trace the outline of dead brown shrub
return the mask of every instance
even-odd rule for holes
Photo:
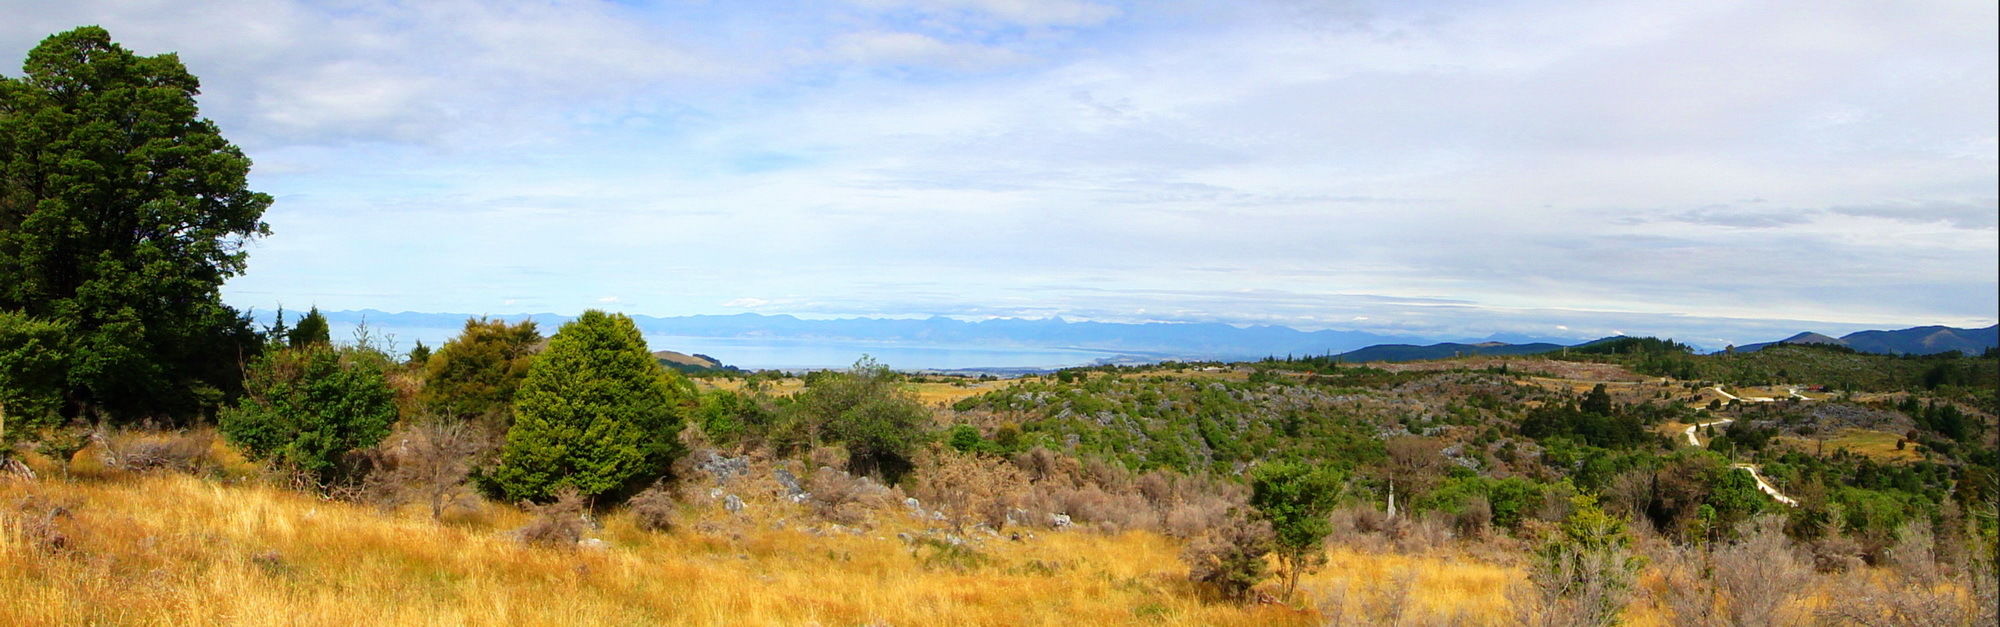
[[[1390,537],[1397,551],[1404,553],[1421,553],[1449,544],[1452,538],[1452,522],[1450,517],[1440,512],[1428,511],[1419,514],[1400,517],[1389,525]]]
[[[211,454],[215,435],[209,432],[155,433],[136,433],[128,432],[104,438],[105,452],[110,467],[131,472],[174,471],[191,473],[214,469],[217,465]]]
[[[1037,484],[1055,484],[1073,486],[1081,483],[1082,465],[1076,458],[1041,447],[1037,447],[1014,455],[1012,462],[1025,473],[1028,479]]]
[[[628,508],[633,515],[636,526],[642,530],[661,533],[673,531],[677,523],[678,512],[672,490],[666,486],[657,484],[640,492],[628,501]]]
[[[1091,458],[1084,461],[1081,476],[1081,482],[1094,485],[1108,492],[1125,494],[1133,492],[1133,474],[1121,465],[1096,458]]]
[[[1467,538],[1483,538],[1491,526],[1492,518],[1492,512],[1488,499],[1483,496],[1474,496],[1467,500],[1458,514],[1454,516],[1453,522],[1454,528],[1459,536]]]
[[[1865,564],[1862,558],[1862,548],[1853,538],[1834,529],[1806,545],[1816,571],[1822,573],[1835,573],[1846,572],[1862,568]]]
[[[1325,624],[1336,627],[1351,625],[1406,625],[1406,615],[1412,604],[1412,597],[1418,572],[1411,568],[1403,568],[1366,590],[1353,590],[1352,580],[1344,580],[1322,598],[1319,608]],[[1465,624],[1471,621],[1439,621],[1439,624]],[[1351,599],[1350,595],[1360,596],[1360,600]],[[1411,621],[1427,625],[1429,621]]]
[[[468,486],[468,479],[479,458],[493,449],[493,440],[467,422],[427,420],[401,424],[366,456],[374,468],[362,482],[361,497],[388,509],[411,503],[421,503],[428,509],[434,520],[441,520],[448,509],[476,504],[479,497]]]
[[[1918,582],[1934,582],[1943,575],[1935,550],[1937,543],[1934,534],[1927,520],[1913,519],[1902,524],[1896,531],[1896,540],[1886,552],[1884,561],[1906,578]]]
[[[1182,560],[1190,567],[1189,580],[1214,592],[1224,598],[1239,601],[1247,599],[1251,590],[1270,575],[1265,556],[1273,549],[1274,535],[1268,522],[1258,519],[1242,508],[1230,512],[1228,522],[1216,527],[1184,550]]]
[[[812,449],[808,455],[809,462],[813,468],[845,468],[849,460],[849,453],[844,447],[836,446],[821,446]]]
[[[1384,443],[1388,458],[1385,464],[1384,475],[1411,500],[1426,493],[1437,483],[1449,462],[1442,454],[1444,443],[1436,438],[1413,436],[1400,436],[1388,439]]]
[[[1779,516],[1767,515],[1738,525],[1735,542],[1708,547],[1671,547],[1654,552],[1654,567],[1663,579],[1662,600],[1678,625],[1708,626],[1792,624],[1793,604],[1803,598],[1814,576],[1810,564],[1801,556],[1784,532],[1785,521]]]
[[[1362,534],[1373,534],[1385,532],[1388,528],[1388,520],[1384,512],[1364,504],[1337,507],[1331,515],[1334,529],[1332,536],[1337,538]]]
[[[1713,580],[1709,576],[1708,553],[1697,547],[1685,546],[1670,546],[1652,553],[1653,561],[1652,567],[1662,580],[1658,600],[1671,615],[1675,624],[1699,627],[1722,624],[1722,609],[1719,605],[1719,596],[1715,593]]]
[[[920,458],[911,483],[913,495],[943,514],[954,529],[961,530],[978,523],[983,523],[996,530],[1007,525],[1008,513],[1021,504],[1028,490],[1028,481],[1024,472],[1006,460],[959,452],[939,447],[926,452]]]
[[[885,489],[871,480],[855,476],[830,466],[821,466],[810,478],[807,488],[810,496],[806,502],[816,516],[826,521],[844,525],[858,525],[865,522],[870,506],[869,501],[885,493]]]
[[[28,546],[45,553],[56,554],[67,552],[73,548],[70,536],[63,529],[63,521],[71,517],[70,508],[32,492],[16,500],[10,511],[0,512],[0,522],[17,532]]]
[[[1821,623],[1860,625],[1919,625],[1926,626],[1991,625],[1994,612],[1990,596],[1985,597],[1983,606],[1980,594],[1966,594],[1958,586],[1925,584],[1897,577],[1887,581],[1857,572],[1842,576],[1833,594],[1840,602],[1827,604],[1815,616]]]
[[[1162,515],[1151,506],[1143,496],[1134,493],[1114,494],[1094,485],[1073,487],[1057,484],[1034,484],[1021,500],[1022,506],[1038,524],[1053,525],[1054,515],[1066,516],[1069,521],[1101,532],[1110,533],[1133,529],[1157,529]]]
[[[588,523],[584,517],[587,508],[583,498],[575,489],[566,487],[557,492],[555,501],[545,505],[521,504],[535,516],[528,524],[515,532],[522,541],[532,545],[562,548],[573,548],[580,541]]]
[[[1181,501],[1182,495],[1177,488],[1180,481],[1176,478],[1180,476],[1163,470],[1156,469],[1140,476],[1136,481],[1136,490],[1156,507],[1164,509]]]
[[[1715,549],[1710,572],[1715,589],[1724,600],[1728,622],[1737,625],[1779,624],[1782,610],[1801,597],[1812,578],[1811,567],[1799,558],[1784,530],[1784,521],[1780,516],[1766,515],[1739,525],[1737,542]]]

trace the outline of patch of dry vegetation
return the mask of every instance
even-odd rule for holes
[[[1812,454],[1820,454],[1822,443],[1825,452],[1829,454],[1837,450],[1845,450],[1880,462],[1913,462],[1924,458],[1914,443],[1906,441],[1903,435],[1876,430],[1853,428],[1845,428],[1823,441],[1813,438],[1784,435],[1773,437],[1776,442],[1791,449]]]
[[[627,511],[609,515],[596,530],[573,512],[542,512],[546,524],[510,507],[489,505],[435,522],[418,507],[394,514],[254,484],[224,485],[181,474],[152,474],[114,482],[4,482],[0,487],[5,532],[0,538],[0,623],[25,625],[147,622],[261,624],[1099,624],[1144,620],[1191,624],[1311,624],[1311,615],[1272,605],[1244,606],[1204,602],[1191,592],[1174,542],[1156,534],[1044,534],[1024,542],[990,541],[981,549],[986,565],[960,572],[921,569],[893,529],[915,527],[892,516],[872,534],[816,534],[792,524],[782,502],[755,500],[738,515],[705,505],[684,512],[720,532],[649,532]],[[547,525],[602,539],[602,550],[520,542],[516,530]]]

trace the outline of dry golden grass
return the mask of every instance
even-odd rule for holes
[[[1513,625],[1526,578],[1521,548],[1507,543],[1452,545],[1416,554],[1335,545],[1325,568],[1302,579],[1296,605],[1207,602],[1186,580],[1180,542],[1152,533],[1037,532],[1019,542],[990,536],[982,542],[985,564],[966,569],[928,568],[897,535],[922,532],[922,524],[896,505],[873,513],[874,527],[856,534],[815,523],[803,506],[756,494],[754,485],[737,486],[750,505],[733,516],[702,495],[681,506],[680,527],[669,533],[642,532],[628,512],[612,512],[591,535],[609,545],[605,549],[534,547],[511,536],[529,517],[519,509],[489,503],[433,523],[418,507],[392,513],[273,487],[245,474],[241,458],[224,460],[216,479],[169,472],[137,474],[87,468],[81,453],[69,479],[0,480],[0,624],[225,624],[258,625],[387,624],[878,624],[917,625],[1126,624],[1275,625],[1324,624],[1342,611],[1344,624],[1376,624],[1391,612],[1405,624]],[[1666,581],[1649,567],[1621,619],[1631,625],[1673,625],[1673,616],[1659,604]],[[51,503],[68,511],[54,521],[59,547],[34,525]],[[1806,613],[1828,601],[1823,582],[1816,582],[1798,609]],[[42,458],[31,464],[43,472],[55,464]]]
[[[1177,542],[1146,531],[1107,536],[1081,532],[1045,532],[1024,541],[986,540],[987,565],[963,572],[925,569],[895,534],[916,529],[908,517],[885,512],[881,527],[859,534],[815,535],[788,521],[807,520],[797,505],[753,498],[747,516],[733,517],[710,505],[687,505],[682,530],[664,534],[641,532],[624,512],[610,515],[596,536],[610,543],[606,550],[526,547],[508,534],[527,520],[518,509],[492,505],[433,524],[421,511],[385,512],[240,480],[218,481],[174,473],[110,476],[92,479],[0,480],[0,527],[0,624],[845,624],[1313,624],[1316,612],[1273,604],[1241,606],[1203,601],[1185,580]],[[1441,614],[1505,615],[1504,583],[1520,575],[1505,568],[1463,561],[1335,552],[1333,566],[1302,584],[1308,603],[1335,581],[1408,567],[1423,574],[1420,604]],[[70,513],[56,521],[65,545],[53,552],[24,532],[19,502],[62,504]]]
[[[1824,442],[1826,452],[1842,449],[1882,462],[1910,462],[1923,459],[1915,449],[1914,443],[1899,450],[1895,445],[1903,436],[1882,431],[1853,428],[1845,428]],[[1781,444],[1804,452],[1813,453],[1819,451],[1820,443],[1815,439],[1784,435],[1773,439]]]
[[[780,379],[763,381],[761,389],[767,393],[779,396],[784,396],[793,394],[804,389],[804,382],[801,378],[792,377]],[[747,388],[747,381],[743,379],[737,379],[706,377],[692,379],[698,387],[712,390],[717,389],[735,392],[742,392]]]
[[[1019,379],[1002,379],[991,381],[983,381],[969,380],[962,383],[913,383],[903,386],[919,401],[927,405],[949,406],[963,399],[1014,385]]]
[[[930,406],[948,406],[966,398],[1014,385],[1020,379],[1001,379],[990,381],[968,379],[962,382],[940,382],[906,383],[901,386],[920,402]],[[784,378],[763,383],[763,391],[774,396],[785,396],[795,394],[805,389],[801,378]],[[746,381],[741,379],[697,378],[697,385],[707,389],[717,389],[740,392],[746,388]]]

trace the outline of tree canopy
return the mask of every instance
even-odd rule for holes
[[[315,306],[290,329],[286,338],[291,348],[301,348],[316,344],[331,344],[330,327],[328,320],[319,312]]]
[[[498,465],[481,477],[488,490],[511,500],[547,501],[561,488],[573,488],[586,498],[625,492],[664,473],[681,451],[677,436],[694,397],[691,384],[653,359],[630,317],[593,310],[562,326],[530,367],[514,398],[514,420],[501,451]]]
[[[847,372],[821,371],[808,375],[806,389],[797,395],[797,406],[818,437],[843,444],[850,453],[850,471],[881,476],[892,483],[912,468],[916,448],[925,439],[930,417],[924,407],[896,384],[896,373],[865,355]]]
[[[393,393],[384,375],[390,359],[375,350],[315,343],[295,349],[281,349],[260,356],[248,367],[247,393],[239,405],[222,411],[218,424],[223,434],[256,458],[269,459],[313,474],[321,482],[337,479],[344,454],[375,445],[387,435],[397,416]]]
[[[69,410],[123,419],[150,416],[188,417],[219,403],[237,385],[240,360],[257,347],[247,319],[220,301],[218,286],[245,269],[245,241],[269,233],[261,218],[272,198],[246,188],[250,162],[195,106],[200,83],[173,54],[139,56],[113,42],[103,27],[87,26],[50,36],[30,52],[19,78],[0,77],[0,308],[68,324],[64,392]]]
[[[425,382],[420,398],[425,410],[441,417],[481,420],[504,426],[517,388],[526,376],[535,350],[543,340],[534,321],[524,320],[515,324],[481,318],[467,320],[460,335],[426,356],[422,364]]]
[[[1341,476],[1333,470],[1297,461],[1275,461],[1259,465],[1251,473],[1252,496],[1249,503],[1271,524],[1279,560],[1285,566],[1286,594],[1290,594],[1302,574],[1319,566],[1325,559],[1322,544],[1332,530],[1329,515],[1340,496]]]

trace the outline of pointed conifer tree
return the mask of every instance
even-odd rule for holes
[[[677,436],[693,397],[692,385],[654,359],[630,317],[593,310],[562,326],[544,351],[532,363],[514,398],[514,420],[500,453],[499,464],[480,478],[487,490],[507,500],[548,501],[560,489],[568,486],[587,498],[623,494],[665,473],[674,459],[682,452]]]

